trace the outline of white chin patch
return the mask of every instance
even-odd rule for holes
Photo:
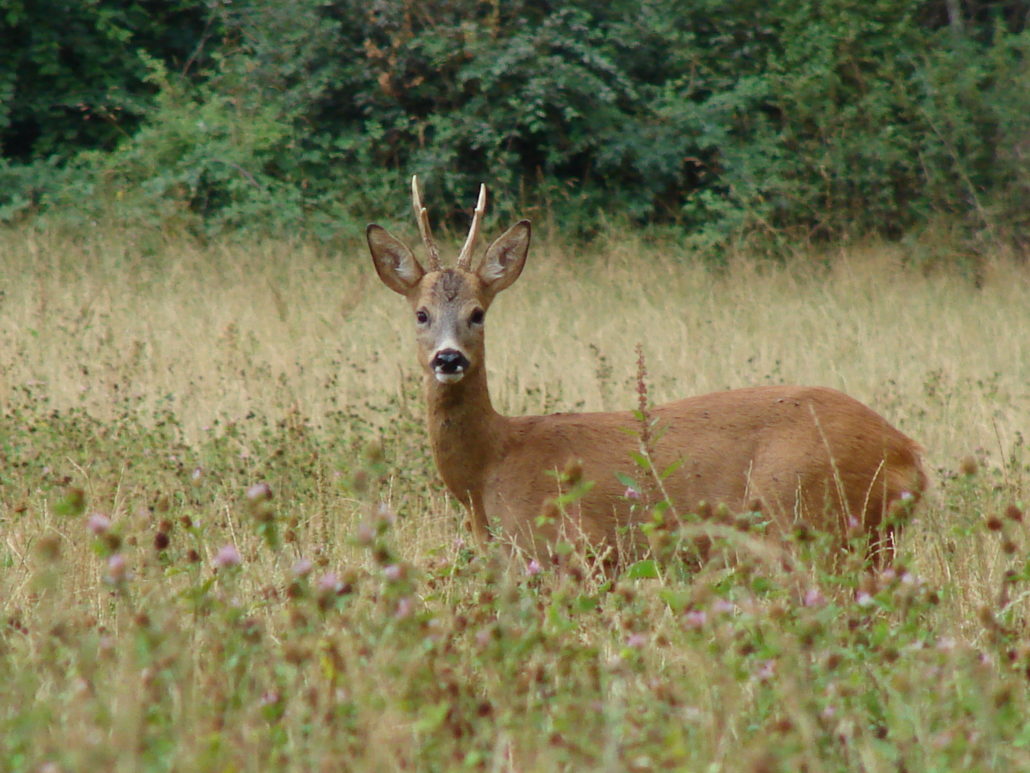
[[[437,381],[444,384],[452,384],[461,380],[464,376],[464,371],[460,371],[452,373],[446,373],[438,370],[434,370],[434,375]]]

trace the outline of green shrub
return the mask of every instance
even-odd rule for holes
[[[161,20],[144,27],[98,3],[78,12],[95,23],[96,33],[125,39],[133,72],[105,71],[105,78],[134,94],[130,118],[112,117],[106,129],[122,135],[72,133],[59,141],[52,113],[16,101],[7,112],[6,148],[16,115],[30,115],[48,129],[18,153],[5,152],[3,218],[49,209],[95,218],[95,208],[131,221],[184,223],[199,231],[257,227],[275,230],[306,229],[325,238],[374,216],[406,217],[405,184],[413,170],[425,176],[436,221],[463,228],[476,186],[485,179],[497,193],[497,216],[508,218],[516,210],[582,237],[612,222],[666,224],[686,232],[693,247],[718,250],[740,240],[765,248],[875,234],[895,238],[946,218],[957,220],[960,237],[973,247],[1025,239],[1028,163],[1027,31],[1016,3],[968,7],[962,19],[938,2],[797,2],[626,0],[601,6],[579,0],[548,4],[527,0],[498,4],[451,0],[427,3],[306,0],[287,5],[265,0],[205,6],[183,2],[174,9],[191,20],[176,48],[158,34]],[[21,93],[35,81],[10,74],[0,88]],[[169,64],[193,47],[188,66]],[[108,16],[117,20],[113,33],[99,22]],[[84,71],[109,61],[98,54]],[[41,54],[7,54],[41,62]]]

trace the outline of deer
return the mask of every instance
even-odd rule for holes
[[[834,389],[817,386],[762,385],[692,396],[645,410],[653,432],[641,427],[641,411],[599,412],[506,416],[494,410],[488,386],[485,352],[485,317],[496,297],[521,277],[532,238],[530,220],[520,220],[489,244],[474,268],[473,258],[486,207],[486,185],[481,184],[469,231],[453,267],[443,267],[416,176],[411,181],[412,207],[427,257],[425,267],[406,244],[375,223],[367,226],[366,238],[377,275],[386,286],[406,299],[412,312],[427,413],[428,436],[436,466],[446,488],[466,509],[474,541],[483,547],[495,536],[526,556],[546,558],[568,534],[608,556],[618,550],[617,563],[646,553],[649,544],[640,527],[652,518],[656,498],[674,504],[678,511],[705,515],[759,511],[766,520],[765,535],[785,540],[800,527],[827,532],[845,551],[856,529],[878,551],[892,552],[900,511],[910,512],[927,485],[920,446],[864,404]],[[626,486],[626,475],[635,472],[634,453],[639,458],[642,431],[648,435],[647,459],[653,470],[663,471],[657,486]],[[561,498],[562,491],[583,482],[576,496]]]

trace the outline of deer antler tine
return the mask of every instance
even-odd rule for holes
[[[485,184],[481,184],[477,205],[474,211],[473,219],[468,236],[459,254],[457,261],[457,267],[467,270],[471,269],[471,261],[472,255],[482,222],[486,207],[486,188]]]
[[[413,175],[411,183],[412,191],[412,203],[415,216],[423,242],[427,250],[429,267],[432,272],[440,269],[439,251],[433,239],[429,223],[427,211],[422,203],[417,175]]]

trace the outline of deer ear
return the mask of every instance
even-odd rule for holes
[[[380,226],[372,224],[366,228],[367,240],[376,270],[380,278],[389,288],[402,295],[408,295],[426,273],[410,249],[402,242],[391,235]]]
[[[522,220],[496,239],[488,248],[484,257],[477,270],[478,275],[490,293],[495,294],[507,288],[517,280],[523,270],[528,253],[531,233],[530,221]]]

